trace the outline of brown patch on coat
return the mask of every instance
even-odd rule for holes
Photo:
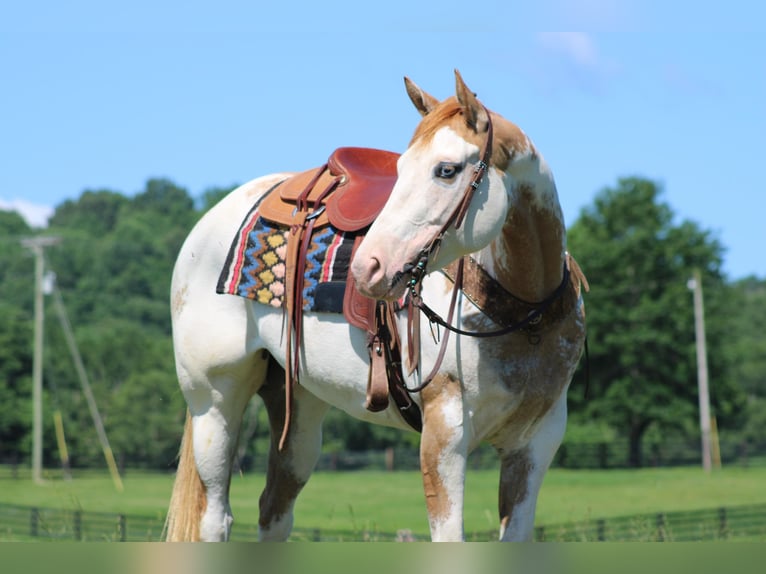
[[[545,300],[561,283],[563,270],[562,261],[565,231],[560,211],[542,208],[539,203],[542,199],[537,197],[531,185],[522,183],[515,188],[516,199],[502,230],[502,237],[495,241],[490,246],[495,264],[495,274],[498,281],[506,290],[523,300],[532,302]]]
[[[267,484],[259,499],[259,526],[265,530],[289,511],[293,502],[297,497],[305,483],[297,479],[286,463],[286,450],[279,451],[274,445],[270,450],[267,477]]]
[[[178,316],[183,309],[186,303],[186,296],[188,289],[188,285],[184,285],[183,287],[179,289],[173,294],[172,303],[172,310],[174,315]]]
[[[420,451],[421,469],[427,508],[429,516],[432,521],[447,517],[450,510],[450,501],[438,469],[442,453],[452,437],[454,430],[444,418],[441,408],[445,403],[460,395],[460,386],[458,381],[449,375],[439,374],[434,379],[422,392],[424,421]]]
[[[532,462],[530,458],[528,448],[501,456],[501,464],[499,494],[499,515],[500,521],[504,528],[508,527],[512,519],[514,508],[524,501],[528,495],[528,477],[532,470]]]
[[[274,360],[270,360],[265,384],[257,391],[263,400],[268,414],[271,432],[270,448],[266,481],[266,485],[259,499],[259,525],[265,529],[286,514],[306,483],[297,478],[290,468],[291,454],[292,449],[290,444],[291,434],[289,430],[283,449],[278,449],[279,434],[284,425],[285,413],[284,371]],[[293,413],[297,413],[299,405],[293,404]]]

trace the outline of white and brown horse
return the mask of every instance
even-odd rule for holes
[[[421,466],[432,541],[463,540],[463,503],[467,456],[484,440],[494,446],[500,458],[499,535],[501,540],[527,540],[532,538],[537,496],[545,474],[564,434],[567,416],[566,391],[584,346],[584,312],[580,295],[581,274],[566,252],[566,232],[552,173],[534,145],[517,126],[485,108],[457,75],[456,96],[440,102],[406,79],[407,92],[423,118],[398,165],[398,178],[388,201],[356,253],[351,270],[361,292],[374,299],[399,299],[410,287],[410,298],[421,303],[431,321],[450,323],[456,331],[443,346],[432,338],[429,320],[421,320],[419,367],[404,377],[409,388],[418,388],[428,376],[430,384],[412,396],[422,411]],[[172,286],[172,318],[177,372],[189,411],[167,523],[167,540],[227,540],[233,520],[229,499],[229,485],[243,411],[254,393],[260,393],[269,413],[273,436],[279,436],[285,416],[283,381],[285,346],[283,311],[245,299],[216,293],[216,282],[237,228],[254,203],[286,174],[255,179],[232,192],[200,220],[184,244],[175,267]],[[294,501],[310,476],[320,453],[322,419],[331,405],[372,423],[410,429],[393,406],[376,413],[365,408],[368,373],[366,333],[350,326],[340,314],[306,312],[303,316],[300,379],[293,392],[290,428],[281,450],[272,438],[266,485],[260,499],[261,540],[286,540],[292,530]],[[400,332],[406,332],[407,313],[400,313]]]

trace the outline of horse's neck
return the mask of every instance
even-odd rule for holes
[[[516,174],[510,173],[507,179],[510,185],[511,205],[501,234],[486,248],[474,256],[478,261],[507,291],[524,300],[532,302],[543,300],[556,290],[561,281],[565,254],[566,230],[552,175],[541,158],[530,159],[530,164]]]

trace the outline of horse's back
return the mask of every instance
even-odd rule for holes
[[[274,184],[285,178],[288,174],[274,174],[252,180],[233,190],[203,215],[188,235],[177,257],[173,275],[173,292],[177,291],[177,283],[200,273],[208,274],[212,265],[214,274],[220,272],[232,241],[243,220],[254,205]]]
[[[197,223],[187,237],[178,255],[174,269],[171,287],[171,313],[176,363],[182,386],[185,380],[201,376],[202,372],[241,362],[249,352],[249,344],[244,335],[247,331],[247,313],[244,299],[237,297],[224,297],[216,293],[216,285],[232,242],[244,218],[261,196],[286,175],[276,174],[253,180],[235,189],[207,212]]]

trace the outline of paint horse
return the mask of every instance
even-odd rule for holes
[[[428,520],[432,541],[458,541],[464,539],[463,508],[468,453],[486,440],[499,454],[499,538],[508,541],[532,539],[538,489],[564,434],[567,415],[566,392],[585,344],[585,320],[580,287],[588,288],[579,269],[567,252],[565,227],[552,172],[529,138],[516,125],[484,107],[456,72],[456,95],[440,102],[405,77],[407,93],[422,117],[409,146],[397,161],[395,183],[382,209],[355,252],[349,269],[361,294],[379,301],[406,301],[393,320],[416,348],[402,382],[422,414],[420,460]],[[306,311],[301,318],[300,363],[289,401],[285,397],[286,336],[284,310],[238,297],[216,294],[216,282],[239,224],[257,202],[288,175],[279,174],[258,178],[233,191],[200,220],[183,245],[174,271],[171,298],[175,357],[180,385],[189,408],[166,526],[167,540],[228,540],[233,520],[228,497],[232,467],[244,408],[255,392],[262,396],[273,430],[266,484],[259,500],[261,541],[286,541],[293,525],[293,506],[320,456],[322,419],[332,405],[364,421],[412,430],[394,405],[376,412],[366,409],[369,361],[367,333],[348,324],[343,314]]]

